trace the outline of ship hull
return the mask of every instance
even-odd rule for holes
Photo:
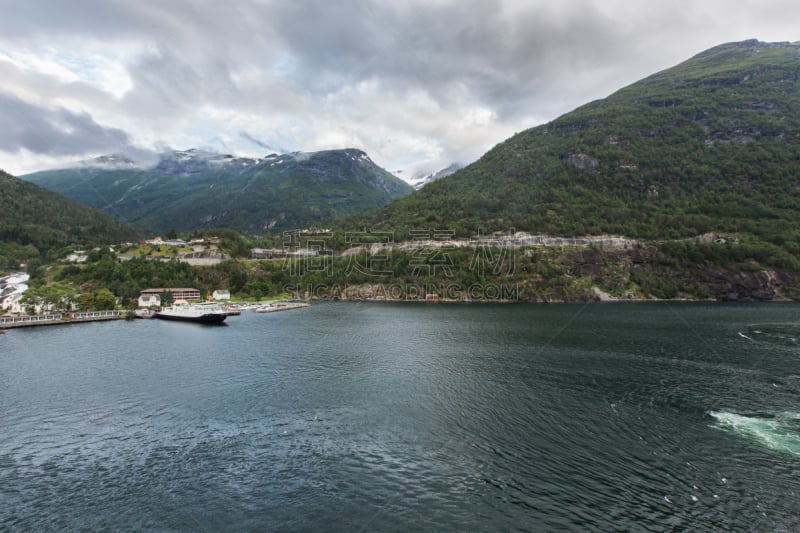
[[[222,323],[228,316],[224,314],[215,314],[215,313],[196,316],[185,316],[157,313],[156,312],[155,318],[166,320],[181,321],[201,323]]]
[[[194,315],[166,312],[158,312],[153,315],[157,319],[200,323],[222,323],[228,316],[224,313],[207,313],[198,315]]]

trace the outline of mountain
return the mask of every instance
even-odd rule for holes
[[[458,163],[453,163],[447,167],[436,172],[421,176],[414,180],[413,187],[417,190],[432,182],[452,174],[464,166]]]
[[[261,158],[242,158],[197,150],[175,151],[162,155],[154,166],[144,168],[121,156],[105,156],[73,168],[44,171],[26,175],[21,178],[65,195],[80,203],[103,210],[120,221],[147,230],[165,232],[172,228],[182,231],[212,227],[225,227],[248,232],[302,228],[324,224],[337,217],[384,205],[411,192],[413,188],[376,165],[364,152],[353,148],[310,153],[274,154]]]
[[[0,171],[0,247],[0,269],[17,268],[19,262],[25,262],[36,258],[46,259],[49,252],[71,246],[78,247],[90,247],[129,240],[138,236],[133,230],[118,223],[102,212],[78,204],[60,195]]]
[[[496,146],[476,162],[381,209],[351,218],[347,225],[402,230],[433,228],[455,230],[459,235],[510,230],[567,235],[619,234],[644,239],[686,238],[714,231],[748,234],[800,254],[800,90],[800,44],[764,43],[753,40],[721,45],[624,88],[606,98],[589,103],[549,123],[522,132]]]

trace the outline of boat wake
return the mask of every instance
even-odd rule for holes
[[[800,325],[796,324],[764,324],[760,325],[752,325],[743,331],[739,331],[738,335],[743,338],[755,342],[762,342],[792,347],[800,346]]]
[[[770,417],[764,416],[747,416],[723,411],[721,412],[708,412],[715,422],[715,427],[733,432],[770,449],[800,457],[800,413],[785,412]]]

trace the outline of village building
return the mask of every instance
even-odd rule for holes
[[[14,274],[8,275],[0,278],[0,307],[4,312],[17,313],[23,313],[24,311],[21,301],[28,288],[27,282],[31,279],[27,273],[19,272]]]
[[[0,297],[0,306],[4,312],[14,314],[24,314],[25,310],[22,303],[23,293],[13,293],[7,296]]]
[[[229,290],[215,290],[212,294],[212,299],[215,300],[229,300],[231,299],[231,295]]]
[[[64,261],[70,263],[84,263],[87,261],[88,257],[87,253],[82,250],[77,250],[65,257]]]
[[[140,295],[140,299],[144,296],[158,295],[159,299],[163,293],[170,293],[173,301],[182,300],[190,301],[193,300],[201,300],[201,295],[199,290],[194,288],[152,288],[141,291]]]
[[[286,254],[286,250],[280,249],[272,249],[252,248],[250,251],[251,258],[256,259],[269,259],[279,257],[284,257]]]
[[[286,255],[289,257],[301,258],[308,257],[315,257],[319,255],[319,251],[315,249],[307,248],[302,248],[289,252]]]
[[[140,308],[159,307],[161,306],[161,299],[159,294],[141,294],[138,299],[138,305]]]

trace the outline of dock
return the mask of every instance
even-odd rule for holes
[[[267,313],[284,311],[308,307],[310,304],[302,302],[272,302],[260,306],[254,310],[257,313]]]
[[[53,325],[58,325],[82,323],[125,319],[128,311],[110,310],[105,311],[96,311],[76,312],[54,313],[39,315],[15,316],[0,316],[0,329],[7,329]]]

